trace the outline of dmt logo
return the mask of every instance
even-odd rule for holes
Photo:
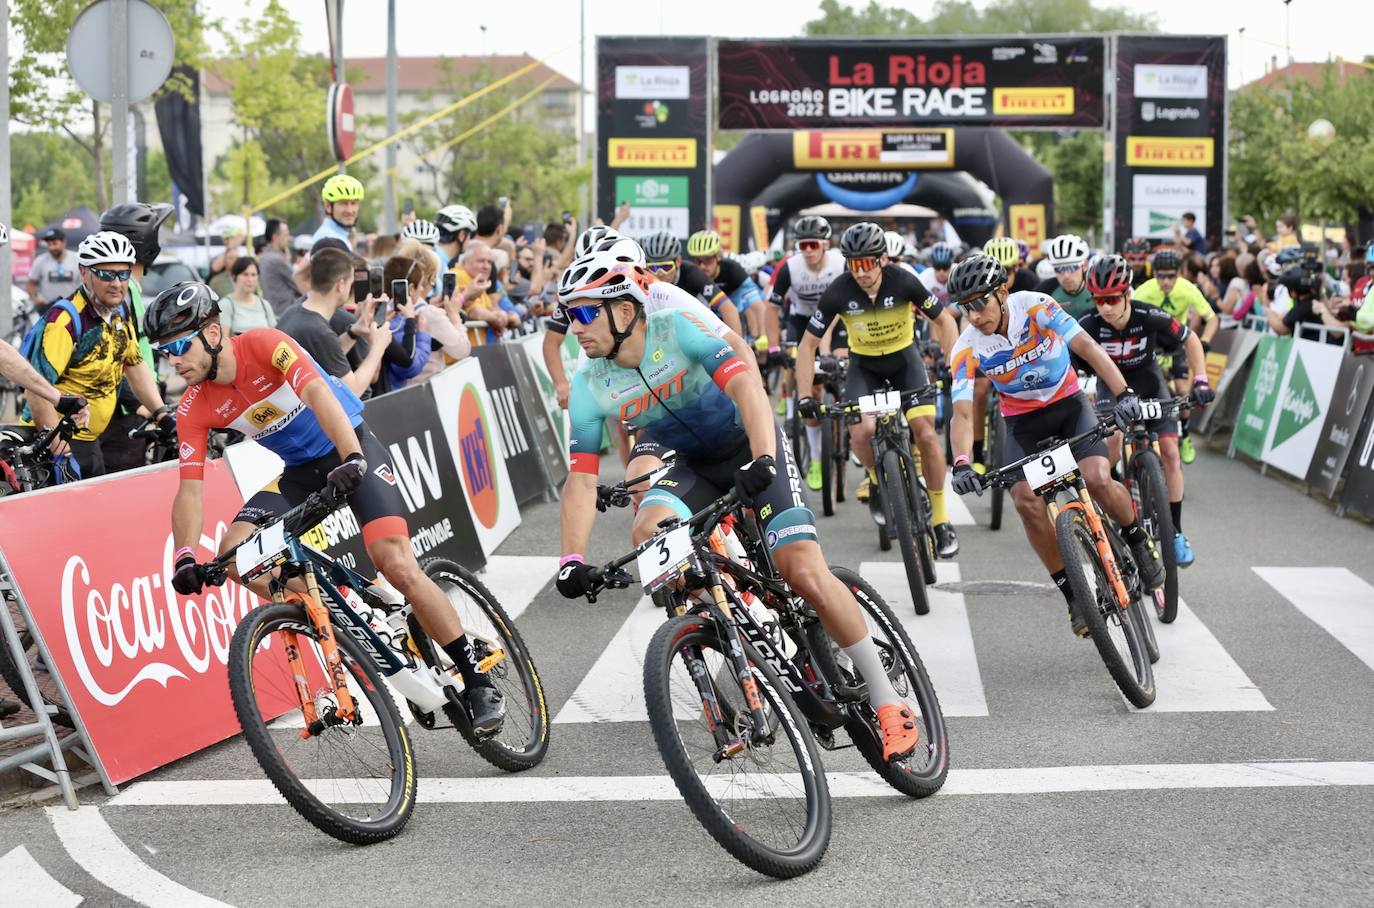
[[[460,396],[457,429],[460,454],[460,466],[470,503],[474,514],[482,525],[489,529],[496,527],[500,503],[497,485],[497,473],[493,459],[494,453],[484,407],[474,386],[469,384],[464,386]]]

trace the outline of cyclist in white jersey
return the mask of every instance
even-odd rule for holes
[[[804,216],[793,225],[798,251],[788,258],[775,270],[770,290],[770,305],[765,313],[769,355],[777,352],[782,344],[794,348],[800,341],[823,293],[835,279],[846,272],[845,260],[839,250],[828,247],[832,228],[824,218],[817,216]],[[822,485],[821,428],[818,418],[804,420],[810,457],[806,480],[808,487],[816,492]],[[788,375],[784,380],[781,400],[782,414],[790,418],[793,399],[791,392],[792,377]],[[822,342],[822,355],[830,355],[828,335]],[[812,389],[812,396],[820,400],[819,387]]]
[[[931,266],[917,275],[932,297],[943,305],[949,302],[947,284],[954,259],[954,249],[949,245],[942,242],[932,246],[929,253]]]

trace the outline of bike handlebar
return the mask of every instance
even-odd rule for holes
[[[982,488],[987,489],[999,486],[1009,488],[1016,483],[1024,480],[1023,466],[1041,456],[1047,451],[1065,445],[1074,446],[1108,436],[1119,430],[1113,418],[1099,416],[1097,423],[1091,429],[1066,440],[1051,438],[1034,452],[1013,463],[1004,466],[979,477]]]
[[[320,490],[312,493],[300,504],[289,510],[279,518],[274,515],[265,515],[256,522],[258,527],[269,525],[280,519],[284,525],[285,532],[292,536],[299,536],[313,527],[344,504],[346,499],[335,495],[331,487],[327,485]],[[208,562],[197,565],[197,571],[203,583],[212,586],[221,585],[227,579],[228,567],[233,561],[239,547],[245,543],[247,539]]]

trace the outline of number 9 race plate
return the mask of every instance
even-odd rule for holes
[[[1036,458],[1023,465],[1023,474],[1033,490],[1037,491],[1053,484],[1076,470],[1077,464],[1068,444],[1057,447],[1043,452]]]

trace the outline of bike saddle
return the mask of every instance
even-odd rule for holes
[[[17,425],[0,425],[0,444],[7,445],[26,445],[32,442],[38,434],[37,428],[33,426]]]

